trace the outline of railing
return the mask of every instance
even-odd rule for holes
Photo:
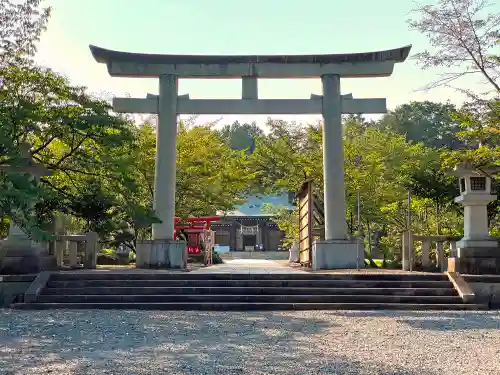
[[[96,269],[97,257],[99,249],[98,235],[94,232],[90,232],[82,235],[57,235],[54,244],[54,251],[58,268],[67,267],[73,268]],[[83,251],[79,251],[81,247],[84,247]]]
[[[410,271],[414,270],[417,262],[419,259],[422,269],[427,269],[433,264],[435,264],[437,268],[443,272],[447,270],[447,263],[445,253],[445,243],[448,243],[450,256],[456,256],[456,242],[463,238],[460,236],[433,235],[423,236],[425,235],[415,235],[408,231],[403,233],[402,238],[403,245],[402,248],[402,269],[405,270]],[[418,240],[422,244],[420,256],[417,256],[415,244]],[[435,242],[436,244],[436,249],[434,254],[431,253],[431,244]]]

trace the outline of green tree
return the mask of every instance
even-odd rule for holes
[[[249,159],[250,166],[258,174],[252,186],[256,192],[273,192],[296,191],[304,180],[314,180],[314,184],[319,188],[321,193],[323,184],[322,167],[321,136],[321,127],[317,125],[305,125],[279,120],[268,119],[266,125],[270,130],[268,135],[257,138],[256,149]]]
[[[419,216],[420,221],[426,221],[426,225],[421,225],[416,229],[420,231],[424,230],[441,235],[441,219],[446,217],[446,214],[451,211],[456,214],[459,212],[459,208],[454,202],[454,198],[459,195],[458,183],[455,177],[448,175],[442,165],[442,156],[436,150],[428,150],[423,161],[421,168],[414,171],[409,177],[407,181],[407,185],[412,194],[422,200],[416,200],[414,209]],[[430,228],[429,224],[432,215],[429,215],[429,205],[433,205],[435,210],[434,215],[435,228]],[[425,212],[424,218],[422,216],[424,210]]]
[[[285,248],[288,248],[295,244],[299,243],[299,223],[298,216],[299,218],[298,207],[294,210],[289,210],[284,207],[275,207],[270,205],[264,206],[264,211],[272,216],[273,220],[277,225],[280,231],[282,231],[284,235],[284,238],[281,245]]]
[[[421,145],[408,143],[403,135],[388,131],[384,131],[374,128],[360,128],[357,121],[350,121],[345,124],[346,141],[344,146],[346,185],[348,196],[348,209],[354,213],[356,209],[356,192],[360,192],[363,203],[362,217],[367,223],[383,222],[384,215],[379,209],[386,204],[405,199],[407,188],[406,183],[413,171],[420,169],[422,165],[422,157],[425,151]]]
[[[0,91],[5,90],[5,82],[7,78],[4,74],[4,70],[11,65],[23,65],[30,62],[36,50],[36,43],[39,39],[42,32],[46,27],[47,21],[50,14],[50,8],[40,8],[40,0],[27,0],[23,2],[7,0],[0,0]],[[31,207],[31,202],[36,199],[39,194],[39,190],[28,175],[11,175],[7,178],[5,172],[0,173],[0,188],[2,192],[0,196],[0,214],[1,220],[0,233],[1,237],[7,235],[9,224],[8,216],[12,216],[13,206],[22,208],[14,212],[21,216],[21,220],[34,222],[33,215],[28,219],[23,217],[26,212],[24,208]],[[4,164],[8,163],[14,167],[19,167],[20,150],[4,140],[10,130],[4,126],[5,120],[1,117],[2,113],[0,110],[0,159]]]
[[[423,102],[412,102],[398,106],[394,110],[390,111],[379,120],[376,124],[378,128],[386,130],[391,130],[397,133],[406,135],[407,141],[414,142],[420,142],[429,147],[455,149],[463,148],[465,144],[464,140],[457,135],[462,129],[458,121],[451,115],[458,110],[453,104],[447,103],[438,103],[427,101]]]
[[[217,210],[228,211],[234,208],[235,204],[241,203],[245,195],[246,188],[255,177],[255,173],[249,168],[244,151],[233,150],[222,140],[211,124],[186,127],[181,123],[178,135],[178,145],[176,205],[176,212],[177,216],[185,217],[189,215],[197,216],[214,214]]]
[[[476,97],[472,101],[465,103],[461,109],[453,114],[454,118],[460,123],[462,130],[459,134],[460,137],[471,143],[481,146],[486,146],[493,150],[500,145],[500,98],[488,99],[483,99]]]
[[[24,64],[31,61],[36,51],[38,42],[42,33],[46,28],[48,20],[50,16],[51,7],[41,8],[41,0],[24,0],[20,1],[4,0],[0,0],[0,65],[13,64]]]
[[[107,155],[107,151],[132,140],[132,125],[124,118],[111,114],[112,108],[107,102],[94,98],[86,92],[85,88],[72,86],[66,79],[49,70],[32,65],[24,66],[8,65],[0,68],[3,82],[0,92],[0,120],[2,125],[0,133],[1,165],[9,164],[20,155],[19,144],[27,141],[33,145],[32,154],[35,160],[43,164],[52,172],[52,176],[43,178],[36,188],[29,189],[24,185],[12,185],[12,178],[21,178],[13,174],[4,174],[2,182],[5,188],[2,192],[2,211],[9,216],[13,211],[13,207],[24,207],[23,200],[34,201],[39,212],[49,213],[56,210],[71,211],[71,202],[88,189],[89,180],[98,180],[102,178],[114,179],[121,169]],[[29,223],[28,217],[36,217],[44,222],[50,219],[41,215],[34,215],[27,213],[15,218],[29,233],[34,228],[43,226],[41,222]],[[83,212],[72,212],[77,216],[82,216]],[[25,195],[32,191],[31,198]]]
[[[256,122],[242,124],[237,121],[233,122],[235,123],[225,125],[218,132],[223,140],[234,150],[248,150],[253,151],[252,149],[254,146],[255,139],[263,136],[264,134],[262,129],[257,126]]]

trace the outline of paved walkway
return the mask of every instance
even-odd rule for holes
[[[305,271],[287,266],[271,260],[255,259],[237,259],[233,260],[227,260],[222,264],[199,269],[191,272],[198,273],[238,273],[264,274],[277,273],[281,274],[286,273],[305,273]]]

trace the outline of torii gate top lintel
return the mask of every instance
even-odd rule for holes
[[[395,63],[404,62],[410,53],[411,45],[394,49],[362,53],[295,55],[180,55],[135,53],[116,51],[90,45],[91,52],[96,62],[107,64],[109,75],[119,77],[156,77],[162,74],[174,74],[182,78],[240,78],[246,76],[252,76],[264,78],[312,78],[327,74],[334,74],[344,77],[370,77],[391,76]]]

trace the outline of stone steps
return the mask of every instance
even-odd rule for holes
[[[460,304],[462,301],[459,296],[446,296],[382,295],[366,294],[368,295],[351,295],[347,294],[337,295],[325,294],[321,295],[317,294],[286,295],[282,294],[278,295],[267,295],[257,294],[249,295],[227,294],[175,294],[145,295],[143,294],[135,295],[61,295],[48,294],[39,296],[38,301],[42,303],[107,303],[124,302],[132,304],[136,303],[171,302],[240,302],[295,303],[354,303],[361,301],[368,303],[411,303],[434,304]]]
[[[445,274],[417,273],[412,274],[400,273],[389,274],[387,273],[345,273],[333,274],[301,272],[277,273],[230,273],[221,272],[217,273],[213,272],[179,272],[175,273],[157,272],[109,272],[99,271],[95,272],[78,271],[74,272],[61,272],[52,274],[51,281],[86,281],[95,280],[102,281],[106,280],[113,281],[135,280],[162,281],[173,281],[178,280],[182,281],[201,280],[205,281],[209,280],[213,281],[218,280],[256,280],[258,281],[267,280],[298,281],[305,280],[347,281],[351,280],[372,281],[444,281],[449,282],[448,278]]]
[[[78,309],[139,309],[162,310],[220,310],[224,311],[265,310],[376,309],[446,310],[465,310],[485,308],[485,306],[464,303],[445,274],[341,274],[287,273],[273,274],[244,273],[238,274],[218,273],[112,272],[60,272],[51,275],[45,287],[34,302],[13,304],[13,308],[28,309],[50,309],[55,308]]]
[[[414,310],[476,310],[487,309],[487,306],[478,304],[444,304],[396,303],[308,303],[244,303],[218,302],[214,303],[208,302],[184,302],[180,303],[176,302],[166,303],[139,303],[131,305],[130,303],[41,303],[20,304],[16,304],[11,307],[16,308],[34,310],[57,309],[111,309],[118,310],[122,309],[127,310],[182,310],[191,311],[195,310],[226,311],[249,311],[253,310],[262,311],[266,310],[274,311],[297,310]]]
[[[457,296],[456,291],[452,288],[352,288],[326,288],[304,287],[204,287],[200,286],[194,287],[149,287],[145,288],[139,287],[87,287],[65,288],[47,288],[43,290],[42,295],[112,295],[122,296],[129,295],[194,295],[198,294],[235,295],[326,295],[384,295],[403,296],[407,295],[412,296]]]
[[[277,279],[273,280],[109,280],[49,281],[48,288],[73,288],[104,287],[108,288],[117,287],[123,287],[130,288],[134,287],[147,288],[155,287],[160,288],[185,287],[195,287],[199,286],[206,287],[255,287],[259,288],[266,287],[299,287],[322,288],[381,288],[385,289],[390,288],[450,288],[452,284],[448,281],[420,281],[352,280],[329,280],[325,279],[315,280],[284,280]]]

